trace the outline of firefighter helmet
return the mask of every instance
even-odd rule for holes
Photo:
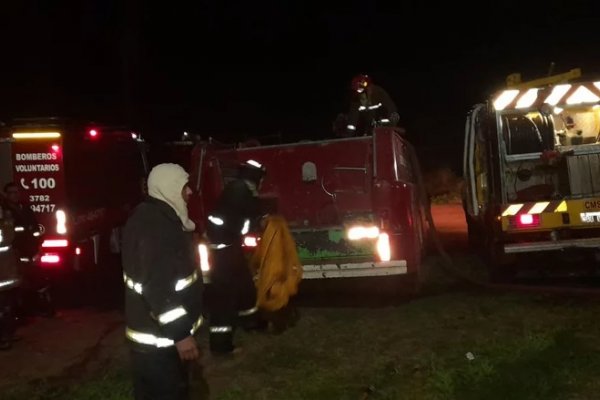
[[[266,173],[266,170],[264,166],[258,162],[254,160],[249,160],[239,165],[238,172],[238,176],[242,179],[246,179],[251,181],[258,185]]]
[[[371,79],[368,75],[362,74],[354,77],[352,80],[351,86],[353,91],[356,92],[361,93],[372,83]]]

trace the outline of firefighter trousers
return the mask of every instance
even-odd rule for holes
[[[209,290],[210,324],[210,350],[215,353],[228,353],[234,350],[233,340],[235,329],[240,326],[245,328],[251,326],[256,315],[256,289],[245,257],[241,248],[237,246],[232,246],[215,251],[213,257],[213,265],[211,269],[211,286]]]
[[[171,347],[164,349],[154,349],[147,351],[143,351],[135,349],[131,351],[131,358],[133,378],[134,394],[135,400],[190,400],[190,390],[188,365],[181,360],[175,347]]]
[[[15,304],[17,288],[11,288],[11,289],[0,291],[0,344],[10,343],[14,336],[16,330],[15,311]]]

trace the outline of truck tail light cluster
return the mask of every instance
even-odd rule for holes
[[[539,214],[520,214],[512,219],[512,224],[516,228],[522,229],[527,228],[532,228],[540,226],[541,219]]]
[[[49,241],[48,239],[43,241],[42,246],[44,248],[58,248],[56,247],[64,248],[69,246],[69,244],[68,240],[64,239],[56,239],[54,240],[50,239]]]
[[[50,253],[46,253],[41,256],[40,262],[41,260],[41,266],[44,267],[52,267],[60,263],[61,263],[61,258],[59,254]]]
[[[347,234],[348,239],[352,241],[367,239],[375,239],[379,237],[380,231],[378,227],[374,226],[354,226],[349,228]]]
[[[359,226],[350,227],[347,232],[347,238],[351,241],[356,241],[368,239],[376,241],[375,244],[375,250],[381,262],[386,262],[391,260],[391,248],[389,234],[381,231],[377,226]]]
[[[249,235],[244,237],[244,241],[243,244],[245,247],[254,248],[258,246],[258,241],[259,239],[255,236]]]
[[[64,210],[57,210],[55,214],[56,222],[56,232],[61,235],[63,235],[67,234],[67,216]]]
[[[46,251],[42,253],[40,260],[41,267],[51,268],[55,267],[62,263],[63,259],[61,255],[63,250],[62,249],[68,248],[70,244],[67,239],[45,239],[42,243],[41,247]]]

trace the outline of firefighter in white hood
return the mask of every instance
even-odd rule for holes
[[[183,168],[175,164],[160,164],[151,171],[148,180],[148,198],[136,208],[126,225],[123,238],[123,261],[126,296],[126,336],[131,346],[135,399],[189,399],[188,367],[190,362],[199,358],[199,350],[194,336],[202,323],[202,279],[198,274],[197,261],[193,239],[194,224],[188,217],[186,204],[191,192],[188,183],[188,175]]]

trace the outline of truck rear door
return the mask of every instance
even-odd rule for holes
[[[40,225],[41,233],[49,236],[66,234],[66,222],[60,215],[64,216],[65,196],[65,184],[62,151],[62,136],[60,132],[43,131],[45,132],[13,132],[13,140],[11,145],[12,179],[21,189],[23,202],[28,205],[35,214]]]

